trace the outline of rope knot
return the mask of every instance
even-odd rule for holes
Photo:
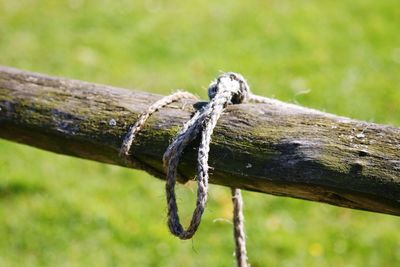
[[[166,180],[166,194],[168,209],[168,225],[171,233],[181,239],[189,239],[194,235],[200,224],[207,200],[208,184],[209,176],[208,171],[209,167],[208,162],[211,139],[213,132],[219,118],[223,112],[225,107],[230,104],[238,104],[248,101],[254,100],[254,95],[252,95],[248,84],[242,75],[233,72],[229,72],[221,75],[209,85],[208,94],[210,101],[206,106],[196,112],[175,137],[164,154],[163,160],[167,175]],[[197,168],[197,183],[198,185],[196,206],[193,212],[189,226],[185,229],[180,222],[175,192],[176,178],[178,174],[177,168],[181,157],[186,146],[191,142],[197,138],[198,134],[201,134],[201,141],[198,149]],[[232,199],[234,208],[233,217],[237,265],[240,267],[245,267],[249,266],[247,262],[247,254],[245,245],[244,220],[242,210],[242,197],[239,189],[232,188]],[[159,109],[175,101],[186,98],[193,98],[193,95],[182,92],[179,92],[161,99],[149,107],[148,111],[143,113],[139,118],[135,125],[130,128],[129,132],[125,138],[121,150],[121,155],[128,156],[130,147],[135,136],[139,130],[143,127],[144,123],[150,115]]]
[[[250,88],[247,82],[242,75],[233,72],[229,72],[221,75],[215,80],[210,83],[208,90],[208,95],[210,100],[214,99],[218,93],[225,92],[231,92],[230,102],[233,104],[239,104],[245,102],[249,99],[250,95]]]

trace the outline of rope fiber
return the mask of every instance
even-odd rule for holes
[[[248,101],[263,103],[263,98],[252,94],[246,81],[240,74],[229,72],[221,75],[209,85],[208,94],[210,101],[207,105],[197,111],[189,121],[185,123],[182,129],[174,138],[164,154],[163,159],[164,166],[166,170],[166,195],[168,211],[168,226],[171,233],[181,239],[190,239],[196,232],[200,224],[207,200],[209,174],[208,173],[209,167],[208,162],[211,139],[213,132],[219,118],[228,104],[239,104]],[[185,230],[180,221],[177,205],[175,191],[177,172],[180,158],[186,146],[197,137],[201,132],[201,142],[198,150],[197,167],[197,185],[198,183],[196,206],[193,212],[189,226]],[[243,201],[240,189],[232,188],[233,216],[236,261],[238,267],[245,267],[249,266],[247,260],[246,241],[244,228]],[[164,97],[149,107],[148,110],[141,114],[135,124],[131,127],[125,137],[120,151],[120,155],[128,159],[131,154],[131,147],[136,135],[143,127],[149,116],[161,108],[173,102],[185,99],[196,99],[196,97],[186,92],[178,92],[171,95]]]

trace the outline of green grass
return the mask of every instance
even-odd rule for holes
[[[256,93],[354,118],[400,126],[400,12],[398,0],[288,1],[170,1],[154,0],[140,1],[72,0],[66,1],[0,0],[0,64],[61,76],[166,94],[177,88],[183,88],[206,98],[206,86],[221,70],[242,72]],[[180,241],[169,234],[166,225],[166,211],[163,183],[142,172],[61,156],[0,140],[0,266],[234,266],[232,231],[230,222],[231,208],[229,189],[212,186],[208,206],[200,229],[192,241]],[[252,266],[395,266],[400,264],[400,220],[396,217],[338,208],[322,204],[245,192],[244,197],[249,256]],[[178,192],[183,218],[188,220],[194,204],[195,186],[179,186]]]

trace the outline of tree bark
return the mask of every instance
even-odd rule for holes
[[[271,99],[265,104],[245,104],[229,106],[221,117],[214,132],[210,151],[211,183],[282,196],[286,196],[327,203],[339,206],[396,215],[400,215],[400,128],[348,119]],[[0,66],[0,138],[29,145],[62,154],[118,165],[144,169],[163,179],[162,156],[170,141],[180,128],[204,102],[174,103],[152,115],[132,146],[133,160],[126,163],[118,154],[124,135],[140,114],[162,96],[153,94],[72,80],[56,78]],[[182,181],[193,178],[195,168],[197,140],[186,149],[179,168]]]

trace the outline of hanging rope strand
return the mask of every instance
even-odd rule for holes
[[[243,205],[243,200],[242,195],[240,189],[232,188],[231,191],[232,195],[233,209],[233,225],[234,225],[233,229],[235,244],[235,253],[237,265],[239,267],[243,267],[248,266],[247,259],[246,241],[244,224]]]

